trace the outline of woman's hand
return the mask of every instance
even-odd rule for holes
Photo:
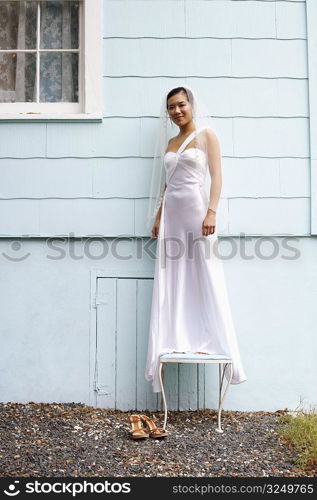
[[[202,234],[205,236],[207,236],[214,233],[215,232],[216,224],[216,214],[208,210],[207,214],[203,222],[202,227]]]
[[[152,238],[158,238],[159,229],[160,223],[160,218],[156,218],[155,222],[152,229]]]

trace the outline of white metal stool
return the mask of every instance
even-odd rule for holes
[[[216,428],[216,432],[223,433],[221,426],[221,413],[225,397],[230,383],[231,383],[233,371],[232,364],[232,359],[228,356],[220,354],[206,354],[184,353],[171,353],[167,354],[160,355],[160,360],[159,375],[162,393],[164,408],[164,421],[163,428],[166,429],[167,417],[167,406],[162,375],[162,371],[163,363],[219,363],[219,393],[218,416],[218,427]],[[230,366],[230,376],[224,389],[224,380],[225,370]]]

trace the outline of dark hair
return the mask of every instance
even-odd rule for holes
[[[185,88],[183,87],[176,87],[169,91],[166,98],[166,107],[168,107],[168,99],[174,95],[180,92],[184,92],[186,96],[188,101],[189,101],[189,97],[187,92]]]

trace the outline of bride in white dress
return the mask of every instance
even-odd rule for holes
[[[163,105],[165,113],[179,128],[179,134],[169,140],[161,134],[161,149],[166,141],[164,148],[154,161],[154,171],[152,175],[151,194],[148,216],[148,227],[152,237],[157,239],[157,247],[145,378],[152,381],[153,392],[161,392],[159,376],[159,358],[161,354],[174,352],[223,354],[231,357],[233,369],[231,383],[238,384],[246,380],[240,356],[226,288],[225,278],[221,260],[217,251],[217,212],[222,185],[220,145],[217,136],[211,127],[206,116],[202,119],[198,115],[198,100],[192,89],[185,84],[164,94]],[[206,183],[206,176],[209,172],[211,184]],[[162,122],[166,130],[166,120]]]

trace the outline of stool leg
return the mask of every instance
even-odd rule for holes
[[[165,387],[164,386],[165,369],[165,367],[166,366],[163,362],[162,364],[162,381],[161,386]],[[161,391],[160,396],[160,411],[163,411],[164,406],[163,399],[163,394]]]
[[[233,372],[232,363],[228,363],[225,364],[223,370],[221,370],[221,363],[219,363],[219,396],[218,417],[218,427],[215,431],[219,433],[223,433],[221,426],[221,413],[225,397],[229,386],[231,381]],[[227,368],[228,364],[230,365],[230,377],[228,381],[224,392],[222,396],[223,383],[224,379],[225,371]]]
[[[222,365],[223,364],[219,363],[219,382],[218,401],[218,428],[215,430],[219,433],[223,433],[223,431],[221,428],[221,396],[223,380]]]
[[[166,429],[167,417],[167,408],[166,399],[165,395],[163,382],[162,377],[162,368],[163,364],[164,363],[160,362],[159,372],[159,376],[161,388],[162,395],[163,399],[164,407],[164,422],[163,427],[164,431]]]

